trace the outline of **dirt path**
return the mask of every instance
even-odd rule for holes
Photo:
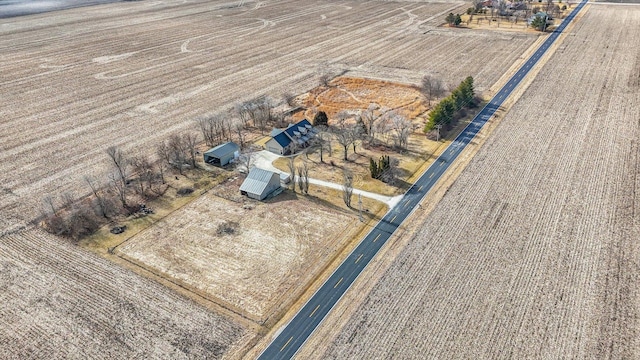
[[[287,172],[282,171],[272,165],[273,161],[281,157],[268,151],[263,150],[255,154],[255,165],[259,168],[272,171],[280,174],[282,173],[287,174]],[[402,195],[392,197],[374,193],[354,188],[353,191],[353,195],[360,195],[385,203],[390,209],[402,199]],[[309,178],[309,183],[312,184],[338,190],[342,190],[342,184],[320,180],[318,179]]]

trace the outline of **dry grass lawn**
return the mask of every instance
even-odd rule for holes
[[[360,110],[366,110],[370,104],[374,104],[381,108],[392,110],[409,119],[413,119],[423,114],[428,108],[424,102],[417,86],[382,80],[341,76],[332,80],[329,87],[320,86],[298,97],[298,101],[309,110],[295,115],[299,117],[305,116],[311,120],[313,116],[312,109],[326,112],[329,118],[333,119],[337,113],[343,110],[355,111]]]
[[[208,193],[118,247],[117,253],[194,290],[212,300],[260,324],[265,323],[273,313],[291,301],[319,271],[335,251],[343,246],[355,216],[351,212],[319,205],[304,197],[289,192],[285,192],[266,202],[249,201],[235,202]],[[218,228],[225,225],[233,229],[229,234],[219,233]]]
[[[365,146],[361,141],[357,142],[356,153],[353,152],[353,147],[349,145],[347,161],[344,161],[344,148],[333,139],[331,153],[324,152],[322,163],[318,152],[299,156],[295,160],[296,167],[305,160],[310,169],[310,177],[332,182],[342,184],[344,171],[347,170],[354,174],[354,187],[364,190],[390,196],[403,193],[410,185],[409,181],[417,171],[436,157],[464,127],[473,116],[472,111],[439,142],[429,140],[422,131],[426,122],[428,107],[416,86],[381,80],[346,77],[338,77],[331,82],[330,87],[319,86],[306,93],[299,96],[298,100],[306,107],[308,111],[296,114],[296,118],[306,117],[312,119],[313,111],[325,111],[329,118],[329,125],[336,123],[335,114],[343,110],[357,111],[366,110],[370,103],[382,109],[392,110],[413,122],[413,131],[409,137],[407,150],[393,149],[393,140],[378,135],[376,146]],[[387,184],[379,180],[371,178],[369,169],[370,159],[378,160],[382,155],[387,155],[398,160],[398,172],[397,181],[393,184]],[[273,165],[283,171],[288,171],[289,158],[278,158]]]

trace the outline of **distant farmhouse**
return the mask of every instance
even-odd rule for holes
[[[228,143],[221,144],[207,151],[203,154],[205,163],[221,167],[226,165],[234,159],[238,157],[240,148],[238,145],[232,142],[226,142]]]
[[[281,155],[286,155],[294,152],[298,149],[303,148],[309,145],[309,141],[316,135],[317,131],[306,118],[305,119],[295,124],[291,124],[285,129],[273,129],[271,133],[271,139],[266,142],[265,149],[271,152]]]
[[[254,167],[250,171],[246,178],[240,187],[241,194],[257,200],[263,200],[271,194],[280,189],[280,175],[274,172]]]

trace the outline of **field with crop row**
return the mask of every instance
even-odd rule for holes
[[[301,93],[313,87],[322,69],[351,70],[360,74],[374,76],[378,70],[391,77],[396,69],[402,80],[417,83],[423,74],[431,73],[454,85],[467,75],[475,76],[480,91],[492,85],[512,62],[535,40],[535,36],[469,32],[438,28],[444,13],[453,10],[459,3],[375,2],[326,2],[275,1],[259,3],[246,2],[242,7],[225,7],[222,3],[190,2],[175,6],[138,2],[71,10],[70,16],[38,15],[22,19],[8,19],[0,29],[0,60],[4,64],[0,86],[3,96],[0,102],[0,159],[2,163],[0,209],[20,212],[28,218],[38,210],[42,193],[86,193],[82,174],[103,174],[107,163],[103,151],[108,145],[119,145],[130,151],[152,153],[153,144],[173,133],[193,127],[193,117],[207,112],[220,110],[238,101],[264,93],[278,98],[283,91]],[[115,16],[106,15],[113,7]]]
[[[559,49],[488,140],[415,235],[324,352],[309,349],[314,358],[332,359],[389,358],[469,358],[485,359],[508,358],[638,358],[640,354],[640,225],[638,209],[640,112],[640,8],[592,6],[568,35]],[[332,332],[338,318],[329,318],[319,332]],[[352,293],[343,300],[349,303]]]
[[[0,251],[2,299],[0,340],[3,358],[44,357],[46,351],[66,357],[114,358],[117,353],[129,357],[182,357],[171,349],[181,348],[195,357],[244,346],[248,331],[130,272],[85,253],[33,228],[29,222],[40,214],[42,197],[67,193],[81,195],[89,193],[82,176],[93,175],[103,178],[108,165],[104,149],[116,144],[130,154],[153,154],[155,144],[174,133],[194,128],[193,117],[204,113],[226,109],[235,102],[264,94],[278,98],[282,92],[302,93],[314,87],[324,69],[416,83],[426,72],[440,77],[451,85],[472,74],[480,91],[488,88],[535,40],[536,36],[459,31],[437,27],[449,11],[462,11],[464,3],[360,1],[170,1],[125,2],[3,20],[0,24],[0,94]],[[77,338],[77,345],[62,346]],[[206,344],[215,344],[209,353]]]
[[[35,229],[3,236],[0,242],[0,359],[121,358],[219,358],[235,346],[245,344],[253,335],[246,329],[221,316],[207,310],[187,299],[156,283],[115,266],[107,260],[90,255],[70,244],[62,244],[52,236]]]

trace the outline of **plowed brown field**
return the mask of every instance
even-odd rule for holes
[[[627,359],[640,358],[640,234],[639,189],[640,85],[640,7],[592,6],[570,32],[553,57],[469,165],[349,320],[325,352],[313,347],[300,355],[323,359],[404,358],[522,359],[603,358]],[[329,318],[315,336],[331,333],[339,322],[338,315]],[[354,299],[352,294],[343,300],[347,304]]]
[[[0,24],[0,271],[0,358],[165,358],[234,356],[256,334],[120,267],[73,247],[28,225],[40,212],[42,198],[49,194],[88,194],[83,175],[103,177],[107,167],[106,147],[117,144],[130,154],[152,153],[155,143],[173,133],[194,128],[193,118],[199,114],[226,109],[235,102],[264,94],[278,98],[285,91],[300,94],[316,86],[320,72],[326,69],[357,77],[374,77],[415,84],[426,73],[442,78],[446,84],[455,84],[468,75],[474,76],[479,91],[489,88],[514,61],[536,40],[535,36],[463,31],[438,28],[447,12],[462,12],[464,3],[365,1],[150,1],[111,4],[3,20]]]

